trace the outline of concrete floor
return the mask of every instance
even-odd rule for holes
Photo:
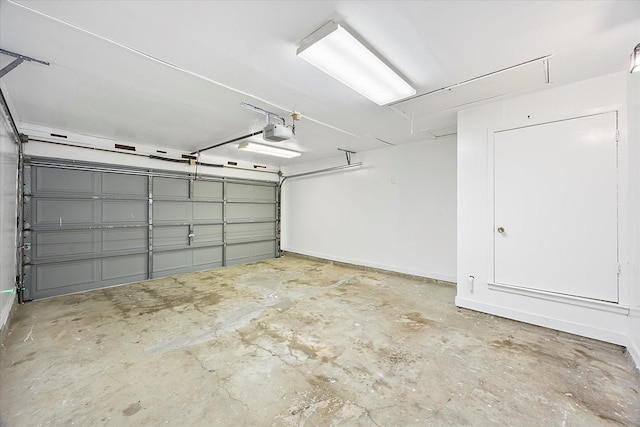
[[[454,286],[288,256],[279,259],[155,280],[148,282],[43,300],[19,306],[8,328],[0,353],[0,424],[8,426],[125,426],[129,425],[216,426],[427,426],[431,425],[592,426],[640,426],[640,378],[621,347],[454,307]]]

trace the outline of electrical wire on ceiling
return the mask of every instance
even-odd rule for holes
[[[265,139],[268,139],[266,135],[268,131],[268,127],[271,126],[271,119],[274,118],[278,119],[282,121],[282,125],[290,129],[292,134],[295,135],[295,122],[301,119],[301,114],[295,111],[290,114],[292,118],[292,125],[286,125],[286,119],[282,116],[245,102],[241,102],[241,105],[246,108],[257,112],[261,114],[264,114],[266,122],[266,127],[262,130],[264,130]]]
[[[50,15],[28,6],[18,3],[13,0],[8,0],[8,3],[25,10],[81,32],[89,35],[143,57],[149,60],[214,84],[224,88],[249,97],[274,107],[283,111],[292,111],[292,109],[278,105],[257,96],[205,76],[175,64],[166,61],[148,54],[142,51],[93,32]],[[305,115],[305,119],[323,126],[337,131],[353,137],[359,137],[358,135],[316,119]]]
[[[289,139],[295,134],[295,122],[301,119],[302,115],[298,111],[291,112],[292,121],[292,125],[287,125],[284,117],[278,114],[266,110],[248,103],[242,101],[241,105],[246,108],[250,109],[264,115],[266,122],[266,126],[260,130],[238,137],[201,148],[190,153],[191,155],[236,142],[255,136],[262,134],[264,139],[268,141],[277,142]],[[271,123],[272,117],[282,121],[282,125],[279,126]],[[258,120],[254,121],[254,128],[257,127]]]

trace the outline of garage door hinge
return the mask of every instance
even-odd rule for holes
[[[616,134],[615,139],[616,137],[616,142],[619,142],[620,135],[620,131],[618,130],[616,130]]]
[[[617,263],[617,273],[620,274],[621,274],[622,270],[622,265],[621,263]]]

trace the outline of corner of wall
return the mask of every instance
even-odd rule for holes
[[[640,73],[633,74],[627,74],[627,121],[628,127],[627,136],[629,160],[627,166],[629,175],[628,186],[628,216],[630,220],[628,238],[629,251],[628,264],[628,279],[630,283],[630,313],[628,319],[628,336],[627,351],[640,371]]]
[[[17,234],[16,219],[18,195],[18,165],[19,161],[18,146],[15,141],[7,110],[3,107],[0,113],[0,168],[0,332],[5,333],[5,326],[16,303],[15,280],[17,261],[16,240]]]
[[[2,343],[7,332],[7,327],[10,322],[10,317],[14,311],[17,306],[16,292],[12,292],[8,300],[3,304],[0,314],[0,343]]]

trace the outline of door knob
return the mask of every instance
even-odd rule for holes
[[[505,229],[502,227],[498,227],[497,229],[498,233],[504,233]]]

